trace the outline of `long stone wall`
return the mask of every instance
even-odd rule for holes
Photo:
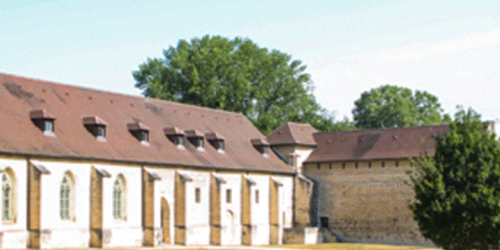
[[[317,185],[317,202],[311,209],[317,208],[317,216],[320,224],[327,225],[340,239],[345,241],[393,244],[420,245],[431,245],[419,233],[418,227],[408,206],[410,200],[414,199],[414,194],[409,184],[409,178],[406,172],[410,169],[410,162],[407,160],[389,161],[342,162],[315,164],[307,164],[303,169],[304,174],[315,181]]]

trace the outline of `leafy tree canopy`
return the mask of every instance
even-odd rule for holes
[[[379,128],[416,126],[425,125],[436,125],[444,123],[448,118],[442,116],[442,109],[437,97],[425,91],[416,91],[415,94],[410,89],[396,86],[385,85],[363,93],[359,99],[355,101],[355,107],[352,112],[355,126],[362,129]]]
[[[145,96],[179,102],[244,113],[265,135],[281,125],[289,121],[300,122],[306,122],[320,130],[325,130],[334,126],[334,122],[322,115],[323,110],[316,101],[311,93],[312,85],[309,74],[305,73],[306,66],[302,65],[301,61],[292,60],[290,56],[279,51],[261,48],[248,39],[236,38],[232,40],[218,36],[206,36],[202,38],[195,38],[190,41],[181,40],[176,47],[170,47],[164,51],[164,58],[149,59],[133,73],[138,88],[142,89]]]
[[[472,110],[465,111],[461,110],[456,115],[454,121],[449,124],[450,131],[443,136],[436,138],[436,151],[434,157],[426,157],[416,161],[416,170],[411,176],[415,194],[415,200],[410,207],[424,237],[428,238],[438,246],[454,250],[473,249],[482,250],[498,248],[500,235],[500,146],[493,133],[486,130],[484,125],[480,121],[480,116]]]

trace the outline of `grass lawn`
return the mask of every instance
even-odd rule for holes
[[[401,250],[424,249],[429,249],[428,247],[402,246],[382,245],[366,244],[344,243],[323,243],[319,244],[306,245],[302,244],[287,244],[276,246],[267,246],[273,248],[306,249],[335,250]]]

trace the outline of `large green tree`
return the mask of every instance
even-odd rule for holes
[[[139,66],[139,70],[133,72],[137,87],[143,90],[144,95],[150,97],[243,113],[265,134],[270,132],[287,121],[307,122],[321,130],[329,129],[333,123],[329,118],[322,115],[324,111],[318,104],[311,92],[312,86],[309,75],[305,71],[306,67],[299,60],[293,60],[290,56],[279,51],[262,48],[248,39],[235,38],[233,41],[223,37],[207,35],[201,38],[195,38],[190,41],[181,40],[176,47],[170,47],[164,51],[164,58],[149,59],[143,64]]]
[[[353,115],[354,125],[359,128],[365,129],[376,128],[399,127],[442,124],[445,119],[442,114],[443,111],[437,97],[425,91],[417,91],[414,93],[411,89],[395,86],[385,85],[362,93],[361,97],[355,101],[355,107],[353,110]]]
[[[423,236],[429,239],[437,245],[446,249],[459,250],[470,249],[485,250],[499,247],[500,235],[500,146],[493,133],[489,132],[481,122],[478,114],[471,110],[466,112],[462,110],[457,113],[454,121],[449,124],[450,130],[447,134],[436,137],[436,151],[434,157],[426,157],[416,161],[416,168],[411,177],[415,193],[415,200],[410,206]]]

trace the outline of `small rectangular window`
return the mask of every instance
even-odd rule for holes
[[[385,162],[383,160],[381,163],[381,167],[384,168],[385,168]]]
[[[232,191],[231,189],[227,189],[226,192],[226,203],[230,204],[231,202],[232,204]]]
[[[255,193],[255,203],[258,204],[259,204],[259,190],[256,190]]]
[[[395,164],[396,167],[399,167],[399,161],[396,161]]]
[[[268,151],[269,147],[267,146],[263,146],[262,150],[262,154],[267,155],[268,153]]]
[[[204,146],[204,142],[203,138],[198,138],[194,140],[195,147],[199,148],[203,148]]]
[[[200,203],[201,197],[201,192],[200,188],[196,188],[195,191],[195,201],[196,203]]]
[[[97,137],[101,137],[104,138],[105,136],[105,128],[101,126],[97,126],[96,129],[96,135]]]
[[[176,135],[172,138],[174,138],[173,141],[174,139],[174,144],[179,146],[180,144],[181,146],[184,145],[184,139],[182,135]]]
[[[224,141],[220,140],[217,140],[215,143],[215,148],[218,150],[224,150]]]
[[[148,132],[146,131],[141,131],[140,134],[140,141],[143,142],[148,142]]]
[[[45,132],[53,132],[53,125],[52,121],[45,121],[45,125],[44,128]]]
[[[320,170],[321,166],[321,164],[319,162],[317,165],[317,169]]]

